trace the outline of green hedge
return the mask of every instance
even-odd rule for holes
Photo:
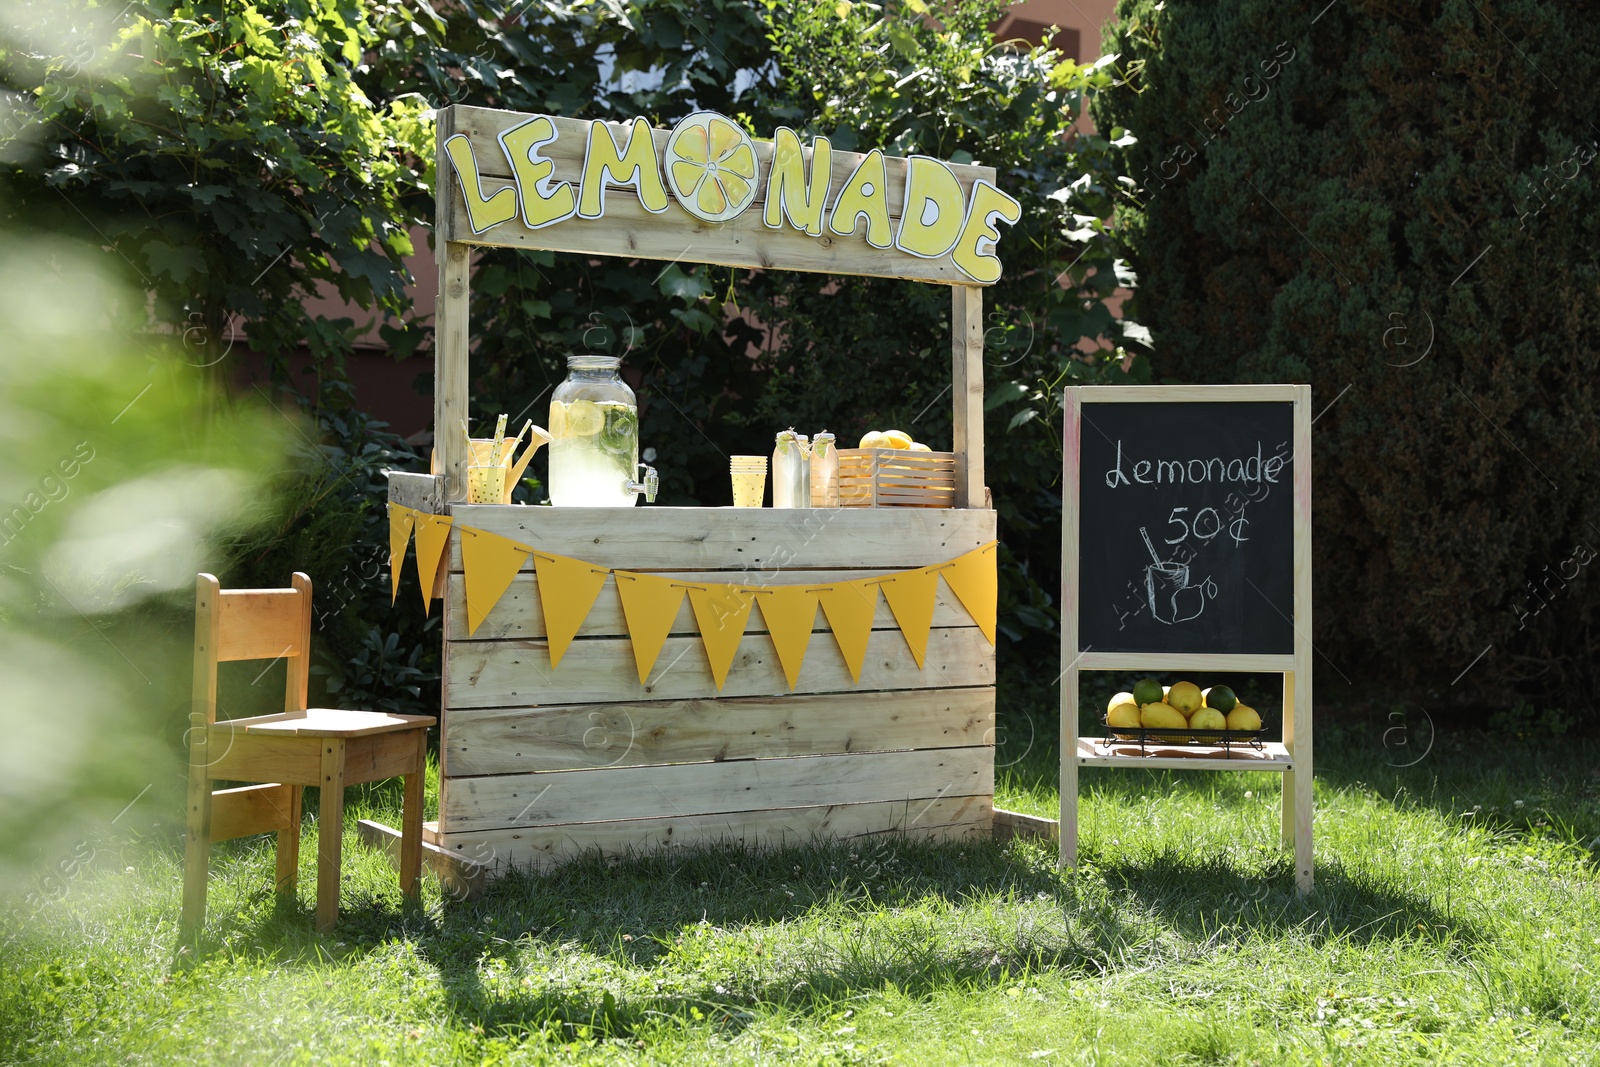
[[[1168,382],[1310,382],[1314,388],[1316,630],[1320,692],[1335,696],[1347,675],[1353,683],[1411,681],[1440,701],[1497,702],[1544,695],[1571,711],[1592,710],[1600,605],[1591,557],[1600,546],[1600,395],[1598,380],[1600,201],[1595,185],[1600,24],[1569,6],[1548,1],[1283,4],[1267,0],[1192,1],[1123,0],[1107,40],[1129,82],[1095,102],[1096,122],[1136,133],[1123,162],[1143,187],[1122,216],[1131,259],[1142,279],[1141,316],[1154,333],[1155,365]]]

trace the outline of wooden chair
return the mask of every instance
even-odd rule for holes
[[[279,892],[295,891],[303,786],[321,787],[316,918],[318,931],[329,932],[338,918],[344,786],[400,775],[406,777],[399,876],[402,893],[414,895],[421,861],[422,808],[427,729],[435,721],[430,717],[307,708],[312,591],[309,576],[296,572],[290,589],[222,590],[215,576],[201,573],[197,579],[193,706],[190,715],[188,800],[182,928],[192,933],[204,924],[210,843],[250,834],[277,831],[276,885]],[[286,659],[288,669],[283,713],[217,722],[218,662]],[[212,781],[264,783],[212,792]]]

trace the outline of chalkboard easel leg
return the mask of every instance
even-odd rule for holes
[[[1060,745],[1060,823],[1058,867],[1066,871],[1076,867],[1078,837],[1078,783],[1079,767],[1077,755],[1078,729],[1078,669],[1070,668],[1064,672],[1061,682]]]

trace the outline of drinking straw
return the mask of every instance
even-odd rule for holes
[[[504,444],[504,435],[508,416],[503,413],[498,416],[494,437],[494,443],[490,455],[489,466],[499,466],[501,453]]]
[[[1159,566],[1164,562],[1157,553],[1149,536],[1145,527],[1140,526],[1140,533],[1155,564]]]

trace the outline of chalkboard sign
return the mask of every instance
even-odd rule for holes
[[[1078,461],[1078,529],[1078,649],[1098,652],[1290,654],[1294,652],[1294,402],[1092,402],[1090,389],[1082,395]]]

